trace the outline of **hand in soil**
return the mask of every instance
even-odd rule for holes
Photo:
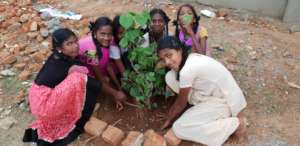
[[[163,125],[162,125],[160,129],[163,130],[169,127],[171,123],[169,120],[166,120]]]
[[[145,114],[143,109],[141,108],[136,108],[136,115],[138,119],[142,119],[143,118]]]
[[[116,109],[119,111],[123,110],[124,107],[122,102],[120,101],[116,101]]]
[[[156,116],[156,118],[157,116],[156,121],[164,121],[168,118],[166,118],[166,114],[159,112]]]

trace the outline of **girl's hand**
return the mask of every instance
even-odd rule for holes
[[[70,74],[74,72],[80,72],[78,73],[88,74],[89,71],[88,70],[86,67],[77,65],[72,65],[69,69],[68,74]]]
[[[122,91],[117,91],[114,96],[116,104],[116,107],[118,111],[120,111],[124,108],[123,103],[127,98],[125,93]]]
[[[160,129],[163,130],[169,127],[171,123],[170,120],[166,120],[164,124],[162,125]]]
[[[189,36],[193,36],[194,34],[193,27],[192,29],[192,24],[185,24],[184,23],[183,28],[187,33]]]

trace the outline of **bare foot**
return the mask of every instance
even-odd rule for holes
[[[233,136],[238,139],[241,139],[247,135],[247,124],[248,126],[247,118],[246,118],[242,116],[240,117],[239,118],[240,124],[236,131],[234,132]]]

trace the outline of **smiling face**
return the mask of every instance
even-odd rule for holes
[[[163,32],[164,30],[164,20],[162,16],[158,13],[157,13],[153,15],[151,19],[151,29],[152,29],[154,33],[158,33],[158,34]]]
[[[72,58],[76,58],[74,57],[78,56],[79,51],[79,47],[78,40],[76,36],[71,36],[66,40],[65,40],[60,48],[58,48],[63,54]]]
[[[159,56],[160,60],[161,60],[165,63],[167,67],[176,71],[178,71],[182,60],[182,51],[180,50],[169,48],[164,48],[159,51]]]
[[[103,26],[99,28],[96,32],[96,37],[97,41],[101,44],[101,46],[105,47],[109,47],[110,43],[111,44],[113,34],[112,36],[112,27],[108,25],[105,26]]]

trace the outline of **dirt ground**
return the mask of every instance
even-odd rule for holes
[[[299,98],[300,94],[300,90],[296,85],[300,86],[300,33],[290,33],[286,24],[274,18],[264,17],[254,13],[242,10],[226,9],[228,16],[226,20],[214,18],[201,17],[201,25],[207,28],[209,33],[209,46],[213,53],[213,57],[222,62],[231,72],[244,92],[248,104],[246,109],[243,112],[248,119],[249,125],[246,139],[240,141],[228,142],[224,145],[266,145],[270,146],[289,145],[300,145],[300,102]],[[0,81],[0,88],[4,94],[0,94],[0,115],[9,110],[9,113],[5,116],[11,116],[16,119],[16,123],[8,130],[0,129],[0,146],[16,146],[29,145],[21,142],[25,127],[34,119],[28,110],[21,105],[16,103],[14,98],[20,89],[29,87],[13,81],[8,82],[4,77]],[[158,112],[166,112],[170,104],[172,99],[167,100],[161,99],[157,100],[160,108],[150,111],[145,111],[145,117],[140,119],[136,118],[136,109],[127,105],[124,110],[120,112],[116,111],[113,102],[107,98],[99,97],[100,108],[97,112],[97,117],[109,123],[116,123],[116,126],[125,131],[133,130],[144,131],[148,129],[153,129],[160,133],[165,133],[159,130],[161,122],[156,120]],[[112,18],[116,14],[127,11],[141,11],[144,6],[139,0],[78,0],[75,4],[72,0],[60,1],[53,0],[50,4],[55,7],[80,13],[89,20],[105,15]],[[174,3],[171,5],[161,5],[160,7],[164,9],[171,18],[175,18],[177,8],[182,3]],[[80,36],[85,35],[87,24],[81,27],[77,27],[76,21],[63,23],[67,26],[78,30]],[[88,143],[89,145],[104,146],[108,145],[101,138],[97,138]],[[205,6],[193,3],[199,15],[201,9],[217,10],[220,8]],[[90,136],[84,134],[72,145],[81,145]],[[179,146],[200,146],[200,144],[196,144],[189,142],[184,142]],[[170,31],[175,29],[170,23]]]

